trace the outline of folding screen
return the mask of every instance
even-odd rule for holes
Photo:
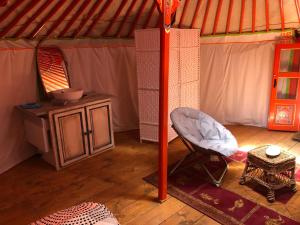
[[[170,38],[170,54],[169,89],[169,113],[178,106],[185,106],[200,109],[200,31],[188,29],[171,29]],[[139,108],[140,140],[158,141],[159,102],[159,74],[160,52],[159,29],[149,29],[145,30],[139,30],[135,32],[136,46],[137,72],[138,82],[138,102]],[[177,136],[171,127],[171,122],[169,119],[169,141],[173,139]]]

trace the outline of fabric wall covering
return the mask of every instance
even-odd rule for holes
[[[70,76],[72,86],[82,88],[86,91],[94,91],[111,95],[113,107],[113,123],[115,131],[120,131],[138,128],[137,91],[135,52],[135,48],[133,40],[120,40],[109,41],[81,39],[81,40],[47,41],[42,45],[55,45],[60,47],[64,54]],[[1,88],[0,101],[1,99],[0,114],[1,127],[0,136],[0,174],[34,154],[32,147],[25,142],[24,138],[23,123],[22,116],[14,107],[19,104],[36,101],[38,96],[35,60],[35,50],[36,42],[27,42],[21,40],[17,41],[0,41],[0,68],[1,80],[0,84]]]
[[[273,63],[274,46],[278,33],[268,33],[266,34],[258,34],[238,36],[218,37],[204,37],[200,39],[201,44],[200,51],[200,95],[201,109],[214,117],[222,123],[229,123],[248,124],[258,126],[266,126],[268,111],[270,87]],[[79,39],[75,40],[49,40],[43,44],[60,46],[66,59],[72,86],[82,88],[86,91],[95,91],[112,95],[113,108],[114,130],[120,131],[138,128],[137,85],[135,49],[134,40],[102,40]],[[24,140],[22,116],[13,107],[22,103],[36,101],[37,97],[36,72],[34,50],[37,42],[19,41],[0,41],[0,53],[1,91],[0,98],[1,102],[0,113],[1,128],[0,135],[0,174],[33,154],[33,150]]]
[[[274,55],[274,45],[281,33],[268,33],[262,34],[249,35],[205,38],[201,38],[201,89],[201,109],[211,115],[224,124],[239,124],[259,126],[265,127],[267,123],[269,104],[270,88],[272,76]]]

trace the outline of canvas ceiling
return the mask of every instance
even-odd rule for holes
[[[129,38],[134,36],[134,29],[157,27],[159,19],[159,12],[157,7],[156,0],[64,0],[57,1],[53,0],[0,0],[0,38],[18,38],[22,37],[29,38],[39,38],[46,37],[50,38],[65,37],[120,37]],[[224,33],[234,33],[254,31],[264,31],[270,29],[295,28],[299,28],[299,0],[198,0],[181,0],[176,15],[176,21],[173,27],[188,28],[197,28],[202,29],[202,35],[206,35]],[[227,21],[230,17],[230,23]]]

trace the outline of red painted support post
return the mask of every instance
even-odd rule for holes
[[[135,27],[138,22],[138,21],[143,13],[143,11],[146,5],[147,1],[148,0],[143,0],[143,1],[137,13],[137,14],[134,19],[133,24],[132,24],[127,36],[127,37],[131,37],[133,34]]]
[[[59,10],[66,1],[67,0],[60,0],[51,10],[38,24],[34,29],[29,35],[28,38],[34,38],[40,30],[51,17]]]
[[[71,36],[72,37],[74,37],[78,35],[78,34],[84,26],[89,19],[94,13],[101,3],[103,1],[96,1],[88,12],[87,14],[82,20],[79,25],[74,31]],[[82,5],[80,9],[82,10],[78,10],[76,17],[74,20],[75,21],[76,19],[82,12],[86,7],[86,5]],[[85,0],[84,4],[85,3],[87,4],[91,1],[89,0]]]
[[[226,33],[227,35],[230,31],[230,25],[232,13],[233,6],[234,0],[230,0],[228,11],[227,17],[226,28]]]
[[[156,1],[153,1],[152,5],[147,18],[143,26],[143,29],[146,29],[149,25],[150,21],[152,17],[156,7],[157,7],[157,5]]]
[[[281,22],[281,26],[283,32],[285,30],[285,26],[284,11],[283,0],[279,0],[280,4],[280,10]]]
[[[300,13],[299,0],[295,0],[294,3],[295,1],[295,5],[297,12],[298,20],[300,24]]]
[[[242,33],[243,25],[244,18],[245,8],[245,0],[242,0],[241,11],[240,19],[239,32]]]
[[[24,25],[21,26],[13,36],[14,37],[20,37],[21,35],[35,19],[47,8],[49,7],[49,5],[54,1],[52,0],[47,0],[49,1],[45,1],[45,3],[37,9],[35,13],[26,21]]]
[[[82,14],[85,9],[89,4],[91,0],[85,0],[81,5],[77,11],[75,13],[70,20],[66,25],[62,31],[60,33],[58,37],[61,37],[65,35],[65,34],[71,27],[77,18]],[[99,5],[100,3],[98,0],[95,4]]]
[[[207,19],[209,11],[211,4],[211,0],[208,0],[206,7],[206,8],[203,21],[202,23],[200,35],[202,35],[204,33]]]
[[[168,154],[168,87],[169,65],[169,58],[170,36],[170,27],[168,27],[171,20],[170,13],[166,12],[166,7],[163,7],[163,13],[161,21],[162,21],[160,32],[160,80],[159,103],[159,189],[158,196],[160,201],[166,200],[167,196],[167,168],[168,162],[167,158]],[[165,6],[166,0],[162,0],[162,5]]]
[[[268,33],[269,29],[269,25],[270,27],[269,22],[269,0],[265,0],[265,9],[266,23],[266,30]]]
[[[2,37],[6,35],[19,21],[22,17],[32,10],[34,7],[39,1],[40,0],[33,0],[30,2],[25,7],[13,20],[5,27],[3,29],[0,33],[0,37]]]
[[[12,11],[16,10],[17,7],[25,1],[23,0],[18,0],[16,1],[5,11],[0,15],[0,23],[4,21],[11,13]]]
[[[181,28],[182,26],[183,21],[185,17],[188,6],[190,0],[185,0],[184,4],[183,9],[180,20],[178,27]]]
[[[72,1],[69,5],[64,11],[60,17],[56,20],[52,26],[47,32],[46,36],[52,35],[50,34],[58,27],[68,14],[72,11],[74,7],[78,4],[79,0],[72,0]]]
[[[138,0],[134,0],[130,3],[132,4],[130,5],[128,10],[127,10],[125,15],[119,26],[119,27],[115,35],[116,37],[120,37],[120,34],[123,28],[123,27],[129,16],[137,1]]]
[[[213,34],[216,34],[218,24],[220,16],[222,6],[223,0],[219,0],[216,14],[214,24],[213,30]]]
[[[93,28],[100,19],[104,14],[107,10],[109,6],[110,6],[113,1],[111,0],[109,1],[107,1],[103,7],[102,6],[101,10],[97,16],[96,16],[91,24],[86,31],[83,36],[85,36],[89,35],[89,34],[92,30]]]
[[[255,28],[256,16],[256,0],[252,0],[252,32],[255,32]]]
[[[102,34],[101,36],[106,36],[110,30],[112,26],[120,14],[122,10],[126,4],[128,0],[123,0],[117,10],[110,22],[105,30]]]
[[[195,28],[196,24],[196,19],[197,19],[200,8],[201,2],[203,1],[199,0],[197,1],[197,5],[193,16],[192,23],[190,28],[192,29]]]

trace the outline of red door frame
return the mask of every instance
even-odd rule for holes
[[[274,61],[273,73],[271,93],[270,100],[270,105],[268,123],[268,128],[272,130],[299,131],[300,100],[300,72],[279,72],[280,64],[280,53],[281,49],[287,49],[296,48],[300,49],[300,43],[293,43],[291,44],[276,44],[275,50]],[[277,99],[276,95],[277,93],[277,83],[279,77],[294,78],[298,78],[297,89],[297,95],[295,100],[287,99]],[[294,120],[293,125],[281,125],[275,123],[276,109],[276,105],[295,105]]]

